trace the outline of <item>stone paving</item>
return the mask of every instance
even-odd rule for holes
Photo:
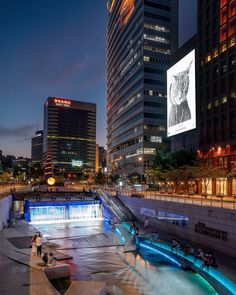
[[[0,294],[13,295],[29,294],[32,295],[57,295],[59,294],[52,286],[45,275],[40,266],[38,266],[39,258],[31,257],[28,242],[30,237],[33,236],[36,230],[28,224],[20,221],[14,228],[8,228],[0,233]],[[67,232],[63,231],[59,231],[62,236],[56,236],[60,240],[54,239],[48,241],[58,243],[61,239],[65,241],[65,245],[73,250],[67,250],[70,255],[77,251],[72,249],[74,247],[81,247],[78,253],[78,257],[80,268],[82,267],[83,259],[86,266],[88,256],[89,248],[84,247],[84,241],[82,241],[72,239],[68,240],[68,233],[72,234],[72,228],[68,228]],[[139,277],[145,276],[148,272],[149,276],[154,275],[153,271],[148,268],[144,267],[144,273],[142,273],[141,260],[137,259],[137,265],[131,260],[131,264],[127,264],[127,270],[123,271],[123,266],[120,267],[121,262],[116,261],[117,265],[113,265],[117,277],[125,278],[130,281],[137,270]],[[217,253],[216,255],[219,266],[219,270],[223,272],[236,281],[236,275],[234,265],[234,261],[229,257]],[[89,255],[91,266],[99,259],[102,259],[101,253],[103,252],[107,258],[115,256],[114,245],[110,252],[104,248],[95,251],[93,256],[92,251]],[[84,236],[89,246],[92,237],[85,236],[86,228],[80,228],[74,227],[73,230],[77,231],[77,234],[82,231],[82,236]],[[15,238],[15,242],[20,237],[24,237],[25,246],[23,242],[20,248],[15,247],[18,243],[12,244],[9,239]],[[94,272],[94,277],[99,280],[106,279],[109,273]],[[177,282],[185,279],[181,275],[175,272],[172,277]],[[102,269],[106,269],[108,263],[99,262]],[[170,235],[166,234],[161,234],[163,238],[170,239]],[[125,259],[122,263],[129,261],[129,254],[128,252]],[[127,247],[127,252],[132,251],[133,247]],[[149,227],[148,233],[154,230]],[[163,271],[163,279],[167,276]],[[111,282],[115,281],[111,274]],[[162,275],[159,270],[158,277]],[[93,229],[95,235],[96,228]],[[148,232],[146,231],[142,230],[142,233]],[[132,253],[130,257],[133,261]],[[99,264],[95,266],[99,269]],[[128,236],[124,237],[127,241]],[[135,295],[140,293],[131,293]],[[75,256],[74,260],[78,259]],[[101,243],[99,239],[97,240]],[[143,294],[148,294],[144,292]]]
[[[3,230],[0,235],[0,294],[13,295],[25,295],[29,294],[40,295],[42,294],[47,295],[60,295],[52,286],[48,280],[42,269],[38,264],[40,262],[40,258],[36,257],[32,257],[30,254],[31,249],[17,249],[14,245],[10,243],[9,238],[26,237],[31,237],[35,233],[35,229],[23,222],[19,222],[14,228],[8,228]]]

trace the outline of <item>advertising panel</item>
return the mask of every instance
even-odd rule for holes
[[[188,131],[196,128],[196,92],[195,69],[195,50],[193,50],[174,65],[167,71],[167,133],[168,137]]]

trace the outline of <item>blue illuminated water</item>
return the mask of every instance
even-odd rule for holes
[[[74,220],[78,221],[95,220],[99,220],[103,218],[103,215],[101,205],[97,204],[90,205],[80,205],[58,206],[49,206],[29,207],[29,214],[31,223],[44,223],[51,222],[49,223],[58,222],[72,221]]]

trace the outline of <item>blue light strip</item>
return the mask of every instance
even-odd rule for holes
[[[166,258],[170,261],[177,265],[177,266],[181,268],[183,266],[180,263],[168,255],[160,251],[155,248],[145,244],[146,243],[141,242],[140,241],[139,246],[147,249],[153,252],[165,257]]]
[[[125,244],[125,240],[122,234],[118,228],[114,229],[118,232],[122,239]]]
[[[222,273],[216,270],[215,268],[209,267],[209,271],[205,268],[202,269],[202,271],[206,272],[208,275],[217,281],[228,290],[233,294],[236,294],[236,285],[231,279],[227,277]],[[153,243],[147,240],[146,239],[145,243],[146,247],[148,243],[150,245],[149,247],[153,249],[157,252],[158,251],[156,248],[150,247],[154,245],[165,250],[166,250],[171,253],[171,248],[169,245],[162,243],[158,242],[153,242]],[[187,260],[191,262],[199,269],[202,263],[202,261],[198,260],[195,262],[193,256],[185,256],[183,252],[180,249],[176,255],[182,257]],[[129,231],[130,227],[127,223],[123,223],[122,225]]]
[[[203,271],[209,275],[211,277],[217,281],[233,294],[236,294],[236,284],[222,273],[216,270],[215,268],[209,267],[209,271],[205,268],[202,269],[202,272]],[[198,260],[195,263],[194,261],[194,257],[189,255],[190,256],[185,256],[183,252],[180,249],[176,255],[184,258],[192,263],[199,269],[202,263],[202,261]],[[155,243],[153,243],[147,240],[145,243],[150,245],[155,245],[160,248],[162,248],[170,252],[171,252],[171,250],[170,246],[162,243],[153,242]]]

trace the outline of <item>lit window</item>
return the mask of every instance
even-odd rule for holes
[[[227,101],[227,96],[224,96],[222,99],[222,104],[226,103]]]
[[[207,63],[211,61],[211,55],[209,54],[205,59],[206,64]]]
[[[150,139],[151,142],[155,142],[162,143],[162,137],[158,136],[151,136]]]
[[[218,57],[218,49],[215,49],[212,55],[213,59],[214,58]]]
[[[222,53],[227,50],[227,46],[225,42],[223,45],[222,43],[221,49],[221,53]]]
[[[219,104],[219,99],[215,100],[215,106],[216,108]]]
[[[150,57],[149,56],[145,56],[143,57],[145,62],[150,62]]]
[[[212,108],[212,103],[208,103],[207,108],[210,109]]]
[[[230,98],[234,98],[235,100],[236,96],[236,92],[235,91],[230,94]]]
[[[156,149],[154,148],[144,148],[144,152],[143,150],[144,154],[150,154],[154,155],[156,153]]]
[[[151,90],[149,90],[149,96],[153,96],[153,91]]]
[[[234,46],[236,42],[235,41],[235,36],[231,38],[230,37],[229,43],[229,47],[230,47]]]

